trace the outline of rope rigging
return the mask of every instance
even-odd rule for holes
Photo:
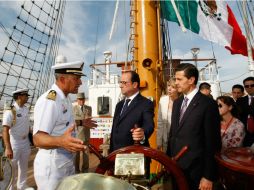
[[[0,67],[0,100],[11,103],[12,99],[12,91],[22,88],[29,88],[29,93],[31,96],[28,102],[31,106],[43,92],[47,90],[48,86],[52,84],[53,78],[51,75],[51,67],[55,60],[55,56],[57,55],[63,20],[65,5],[66,4],[65,0],[58,1],[54,0],[49,1],[43,0],[45,1],[24,1],[20,7],[20,10],[16,18],[16,22],[12,27],[11,33],[7,30],[2,22],[0,22],[0,26],[4,33],[7,39],[7,44],[5,47],[0,59],[1,62]]]

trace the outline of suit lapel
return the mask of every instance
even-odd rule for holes
[[[245,102],[246,108],[249,107],[249,96],[247,95],[245,99]]]
[[[124,102],[124,100],[123,100],[119,102],[115,110],[115,116],[116,126],[119,121],[120,119],[121,108],[122,109]]]
[[[181,98],[176,106],[176,110],[174,115],[176,115],[173,117],[176,117],[171,119],[175,119],[175,121],[176,131],[179,127],[180,113],[181,106],[184,98],[183,96],[179,97]]]
[[[193,98],[189,104],[184,114],[180,123],[179,124],[178,130],[180,130],[182,128],[183,124],[187,118],[191,115],[191,113],[195,108],[198,104],[198,101],[201,95],[199,92],[193,97]],[[180,110],[179,108],[178,115],[178,122],[180,118]],[[180,107],[181,109],[181,104]]]

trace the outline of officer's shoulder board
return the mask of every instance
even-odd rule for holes
[[[56,97],[56,95],[57,95],[55,90],[50,90],[46,98],[51,100],[55,101]]]

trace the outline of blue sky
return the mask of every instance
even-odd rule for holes
[[[67,1],[66,5],[61,41],[59,49],[59,54],[63,54],[71,61],[83,59],[85,63],[85,72],[88,76],[91,71],[89,65],[95,63],[101,63],[104,61],[103,52],[109,50],[113,53],[112,61],[126,61],[126,49],[128,41],[127,41],[129,34],[129,1],[120,1],[119,6],[118,15],[116,21],[115,29],[111,41],[109,37],[116,1]],[[248,76],[248,58],[240,55],[231,55],[230,52],[223,47],[213,44],[214,53],[218,64],[221,68],[219,69],[220,77],[222,89],[225,92],[231,92],[231,85],[238,83],[242,84],[242,80]],[[193,47],[199,47],[201,50],[198,56],[200,58],[212,58],[213,54],[211,44],[210,42],[204,40],[197,35],[190,32],[183,33],[175,23],[169,23],[170,29],[169,31],[171,39],[173,54],[173,58],[193,58],[190,49]],[[20,5],[23,1],[0,1],[0,16],[2,24],[10,31],[12,26],[15,22],[15,18],[18,13]],[[229,3],[243,31],[242,22],[239,16],[235,1],[230,1]],[[2,55],[3,45],[7,40],[1,29],[0,31],[0,55]],[[82,88],[85,88],[86,82],[85,82]],[[87,81],[88,77],[83,80]]]

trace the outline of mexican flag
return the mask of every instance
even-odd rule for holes
[[[186,28],[199,35],[205,39],[219,44],[226,47],[227,49],[231,51],[231,54],[241,54],[248,57],[247,48],[247,44],[245,36],[243,35],[239,26],[236,20],[232,11],[225,1],[219,0],[218,1],[214,0],[205,1],[203,0],[164,0],[160,2],[162,14],[162,17],[170,21],[176,22]],[[254,50],[253,53],[254,56]]]

